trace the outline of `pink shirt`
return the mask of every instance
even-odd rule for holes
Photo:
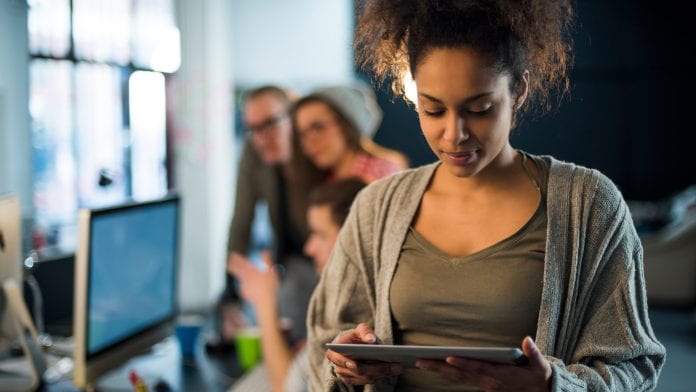
[[[400,166],[393,162],[370,154],[362,152],[357,155],[350,170],[349,177],[353,177],[358,178],[368,184],[381,178],[397,172],[401,170]],[[336,179],[334,176],[331,176],[332,181]]]

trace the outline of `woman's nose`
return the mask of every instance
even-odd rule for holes
[[[444,136],[443,136],[445,140],[457,145],[467,141],[470,135],[465,118],[461,115],[457,113],[453,113],[447,118],[445,126]]]

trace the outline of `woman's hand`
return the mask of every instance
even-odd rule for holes
[[[527,336],[522,343],[522,351],[528,359],[528,364],[520,366],[505,365],[451,356],[444,361],[432,360],[418,360],[415,365],[420,368],[436,372],[446,377],[457,380],[468,386],[478,387],[486,391],[549,391],[552,372],[551,365],[541,353],[531,338]]]
[[[252,304],[257,312],[267,310],[275,310],[277,306],[277,293],[279,286],[279,279],[269,252],[263,250],[261,257],[265,265],[265,269],[259,269],[254,266],[250,260],[237,253],[230,254],[227,264],[227,271],[238,279],[240,283],[240,292],[241,296]]]
[[[373,384],[381,379],[400,374],[402,369],[400,364],[383,362],[359,362],[331,350],[327,350],[326,357],[330,361],[339,380],[347,384],[361,385],[368,384]],[[337,343],[344,344],[349,343],[356,344],[377,344],[377,339],[373,331],[367,324],[361,323],[354,329],[335,338],[332,343]]]

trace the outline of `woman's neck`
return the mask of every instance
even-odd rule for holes
[[[338,179],[350,177],[353,175],[352,171],[354,164],[355,160],[358,155],[358,151],[348,151],[338,164],[334,169],[332,174],[335,179]]]

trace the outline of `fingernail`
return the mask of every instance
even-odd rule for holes
[[[376,336],[373,334],[368,334],[366,337],[368,343],[374,343],[376,340]]]
[[[351,361],[347,361],[346,363],[346,367],[350,369],[355,370],[356,368],[356,367],[355,363]]]
[[[536,349],[536,345],[534,339],[532,337],[528,336],[527,337],[527,338],[529,342],[530,344],[531,342],[531,347],[534,351]]]
[[[424,369],[427,369],[427,366],[421,361],[416,361],[415,364],[416,367]]]

